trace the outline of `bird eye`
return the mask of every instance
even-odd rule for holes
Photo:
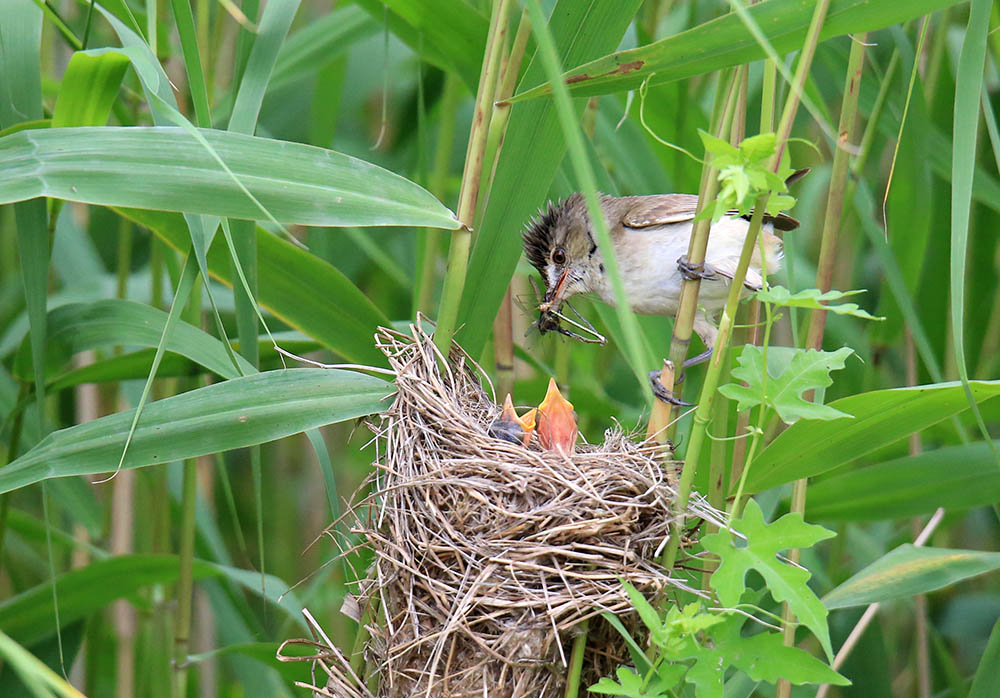
[[[565,264],[566,260],[566,255],[563,249],[558,248],[553,252],[552,259],[553,263],[560,265]]]

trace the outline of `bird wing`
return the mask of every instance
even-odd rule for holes
[[[622,218],[622,224],[627,227],[637,229],[690,221],[696,216],[698,196],[689,194],[665,194],[644,196],[628,197],[629,206]],[[799,227],[799,220],[782,213],[775,216],[765,213],[763,222],[772,224],[776,230],[788,231]],[[738,210],[729,210],[728,215],[739,215]],[[748,221],[750,216],[744,216]]]
[[[690,194],[665,194],[657,195],[629,197],[629,206],[622,218],[622,224],[630,228],[642,228],[689,221],[695,217],[698,197]]]

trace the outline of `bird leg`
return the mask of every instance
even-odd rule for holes
[[[714,279],[716,275],[715,271],[707,270],[704,262],[697,264],[691,264],[686,254],[677,259],[677,267],[683,277],[690,281],[694,281],[706,279]]]
[[[659,368],[649,372],[649,379],[655,397],[660,400],[669,404],[677,406],[692,406],[692,403],[685,402],[679,398],[671,391],[666,388],[659,379],[660,372]]]

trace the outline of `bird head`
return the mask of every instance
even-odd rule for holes
[[[538,307],[542,310],[557,310],[566,299],[573,295],[594,289],[593,273],[602,265],[583,197],[579,194],[573,194],[563,202],[549,205],[530,221],[522,236],[524,251],[529,261],[539,272],[544,280],[546,287],[543,303]]]

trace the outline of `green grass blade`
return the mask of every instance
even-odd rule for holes
[[[971,390],[966,362],[964,337],[966,262],[973,181],[979,123],[980,100],[982,91],[991,0],[972,0],[968,26],[962,46],[956,79],[953,138],[951,216],[950,304],[951,326],[957,368],[970,405],[984,439],[994,445]],[[993,448],[1000,467],[1000,449]]]
[[[197,124],[203,127],[211,126],[211,113],[201,56],[198,45],[194,19],[191,7],[191,3],[186,0],[170,0],[180,41],[192,102],[194,106]]]
[[[869,521],[901,519],[933,513],[939,507],[955,512],[989,505],[1000,500],[1000,480],[997,476],[995,462],[990,446],[983,441],[940,448],[863,467],[809,484],[807,510],[813,520]]]
[[[135,554],[115,556],[93,562],[87,566],[64,573],[55,580],[63,602],[63,623],[67,624],[89,616],[118,598],[126,598],[141,605],[146,605],[137,592],[153,584],[169,584],[176,580],[178,572],[178,559],[176,555]],[[0,603],[0,626],[14,639],[25,644],[32,644],[51,634],[51,606],[45,600],[51,596],[52,581],[31,588]],[[193,572],[195,579],[216,579],[229,580],[250,593],[260,594],[260,573],[195,559]],[[278,597],[289,589],[289,583],[268,575],[264,597],[272,604],[279,606],[301,625],[299,618],[301,608],[293,594],[286,594],[279,604]]]
[[[88,349],[107,348],[123,345],[135,347],[157,347],[169,318],[167,313],[145,304],[126,300],[109,299],[86,303],[73,303],[61,306],[49,312],[47,320],[48,341],[45,354],[46,374],[53,374],[68,363],[74,354]],[[164,346],[165,350],[185,357],[226,379],[238,377],[241,373],[234,369],[223,343],[200,329],[182,321],[177,321]],[[34,370],[29,344],[24,342],[14,359],[13,373],[23,381]],[[243,374],[256,372],[254,366],[245,360],[240,363]]]
[[[389,30],[426,60],[444,69],[457,72],[473,94],[477,85],[489,26],[488,18],[465,0],[365,0],[357,0],[357,4],[366,10],[378,22],[386,21]]]
[[[969,409],[962,383],[954,382],[860,393],[831,402],[830,406],[854,417],[833,421],[801,420],[781,433],[751,463],[747,483],[748,491],[757,492],[788,482],[830,471],[885,446]],[[1000,381],[973,381],[971,386],[976,402],[983,402],[1000,395]]]

